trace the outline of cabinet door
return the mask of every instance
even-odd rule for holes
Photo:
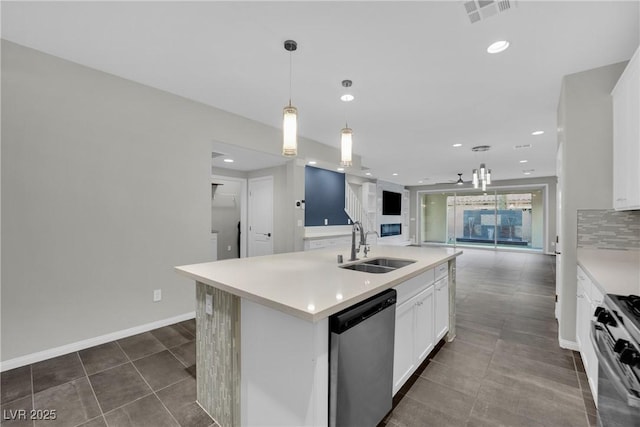
[[[576,340],[579,350],[582,354],[584,352],[583,339],[584,334],[585,316],[584,311],[585,293],[583,284],[580,280],[580,276],[578,276],[577,291],[576,296],[577,300],[576,305]]]
[[[585,321],[587,325],[586,329],[585,340],[588,340],[585,345],[586,349],[586,357],[588,361],[585,367],[585,371],[587,375],[594,400],[597,401],[598,368],[598,362],[594,347],[589,335],[591,331],[590,322],[593,314],[598,305],[593,301],[585,308],[589,309],[585,315]]]
[[[448,275],[436,282],[435,288],[436,292],[435,297],[435,342],[437,342],[444,337],[449,328],[449,294]]]
[[[630,61],[615,87],[612,93],[613,97],[613,181],[614,209],[619,210],[640,209],[640,169],[638,165],[640,158],[640,113],[640,59],[638,50]]]
[[[434,288],[433,284],[416,296],[415,309],[415,356],[417,360],[416,364],[421,363],[427,356],[434,347]]]
[[[414,344],[414,336],[415,332],[414,328],[415,302],[417,296],[396,307],[396,318],[395,323],[393,385],[393,395],[397,392],[412,373],[415,367]]]

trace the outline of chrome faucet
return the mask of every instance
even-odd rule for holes
[[[369,231],[365,233],[364,238],[364,257],[366,258],[368,253],[370,250],[369,244],[367,242],[367,236],[370,234],[374,234],[378,237],[380,237],[377,231]]]
[[[366,257],[369,251],[369,245],[367,242],[367,236],[372,233],[379,237],[379,234],[375,231],[369,231],[365,233],[362,224],[358,221],[354,221],[352,228],[352,233],[351,256],[349,261],[353,261],[357,260],[356,254],[359,253],[361,247],[364,246],[364,257]],[[360,240],[356,248],[356,232],[360,232]]]
[[[351,256],[349,261],[353,261],[357,260],[356,253],[359,253],[360,247],[361,245],[366,244],[366,239],[362,225],[359,221],[354,221],[352,227],[352,233]],[[356,249],[356,233],[358,230],[360,233],[360,241]]]

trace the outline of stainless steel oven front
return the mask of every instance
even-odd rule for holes
[[[602,307],[598,308],[595,314],[597,319],[592,322],[591,336],[598,361],[598,426],[603,427],[640,427],[640,347],[634,333],[627,328],[633,323],[619,303],[615,295],[607,295]]]

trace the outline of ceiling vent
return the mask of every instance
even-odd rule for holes
[[[532,147],[532,144],[523,144],[521,145],[515,145],[513,148],[515,149],[513,150],[528,149]]]
[[[481,20],[483,20],[507,11],[515,7],[517,2],[516,0],[472,0],[463,2],[466,13],[471,23],[475,23]]]

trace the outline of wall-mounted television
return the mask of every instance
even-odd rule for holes
[[[382,195],[382,215],[401,215],[402,199],[402,194],[400,193],[383,190]]]

